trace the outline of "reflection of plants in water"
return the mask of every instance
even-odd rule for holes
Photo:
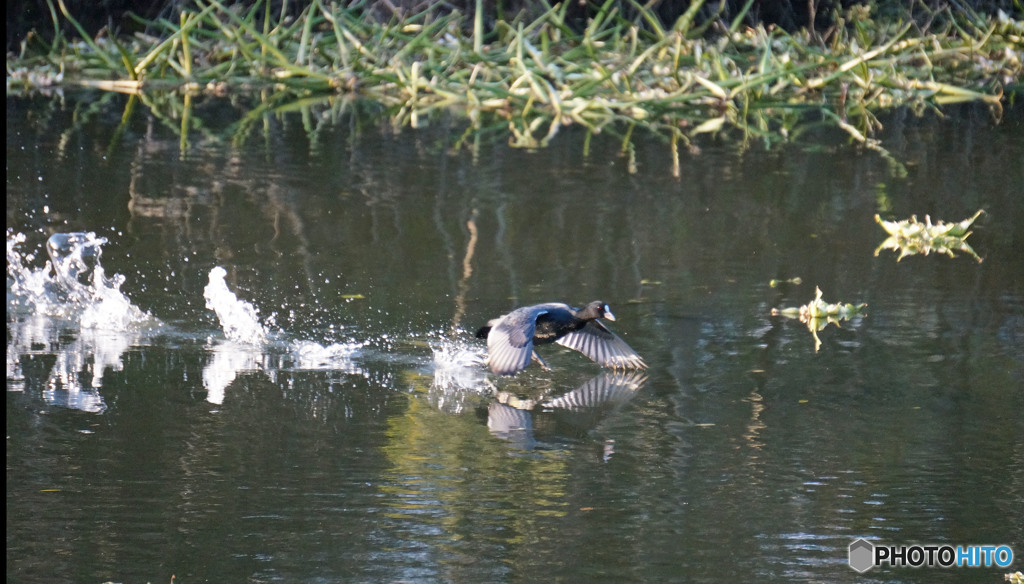
[[[873,252],[876,257],[882,249],[890,249],[900,252],[897,262],[906,256],[919,254],[928,255],[933,252],[954,257],[956,251],[967,253],[973,257],[980,263],[982,260],[965,240],[972,233],[968,230],[974,222],[984,211],[980,210],[971,217],[957,223],[944,223],[942,220],[933,225],[930,218],[927,214],[923,223],[918,221],[916,216],[900,221],[885,221],[875,214],[875,219],[890,236]]]
[[[783,316],[789,318],[795,318],[806,324],[815,339],[815,353],[820,348],[821,342],[817,335],[817,331],[824,329],[828,324],[832,323],[838,326],[840,322],[864,315],[866,304],[834,303],[827,303],[822,300],[822,292],[817,286],[815,299],[805,305],[795,308],[772,309],[771,314],[775,316]]]

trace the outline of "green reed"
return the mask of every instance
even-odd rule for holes
[[[628,18],[613,0],[607,0],[581,32],[566,22],[566,4],[555,5],[533,20],[499,21],[485,34],[479,12],[470,24],[463,15],[427,12],[383,23],[358,10],[322,0],[313,0],[296,19],[278,19],[263,1],[245,8],[215,0],[197,0],[175,21],[144,21],[148,33],[126,38],[89,38],[63,5],[57,0],[55,26],[58,12],[81,33],[82,42],[72,42],[58,34],[49,46],[36,37],[25,40],[21,56],[8,59],[8,91],[55,85],[82,85],[143,96],[162,91],[224,95],[269,88],[275,97],[261,112],[316,97],[351,96],[376,101],[389,111],[396,123],[415,127],[440,109],[464,114],[475,130],[487,125],[505,125],[510,144],[531,148],[545,147],[563,126],[580,125],[590,134],[625,131],[624,152],[636,127],[668,139],[678,161],[677,145],[702,134],[735,136],[767,145],[794,138],[811,113],[857,141],[885,153],[873,136],[878,128],[877,112],[902,105],[922,110],[967,100],[987,104],[998,118],[1003,104],[1019,91],[1024,48],[1024,22],[947,9],[945,29],[921,33],[914,25],[873,20],[869,7],[856,6],[838,17],[834,26],[823,34],[741,27],[742,13],[716,35],[694,24],[700,1],[673,23],[662,23],[656,14],[634,1]]]

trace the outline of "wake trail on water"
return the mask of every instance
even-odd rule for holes
[[[407,386],[409,392],[419,392],[424,386],[408,379],[418,379],[416,368],[430,376],[426,386],[428,400],[438,409],[452,415],[478,410],[486,403],[490,433],[528,450],[536,443],[531,421],[537,412],[551,413],[583,427],[592,427],[600,417],[629,401],[647,379],[641,373],[604,372],[567,392],[557,385],[550,388],[563,394],[555,398],[548,390],[525,400],[518,394],[529,387],[508,379],[494,380],[485,367],[487,351],[464,330],[413,330],[398,334],[383,332],[365,339],[324,344],[311,340],[296,339],[285,330],[271,330],[273,316],[262,319],[258,306],[239,298],[229,286],[227,269],[218,265],[209,270],[203,294],[206,308],[215,314],[221,335],[199,336],[203,354],[202,382],[208,403],[217,411],[225,401],[229,387],[241,375],[256,373],[291,388],[297,371],[328,371],[330,387],[350,387],[353,376],[362,378],[372,387],[390,391]],[[100,260],[106,239],[91,232],[56,233],[45,241],[46,260],[37,268],[42,250],[24,251],[27,236],[7,230],[7,271],[8,327],[7,366],[8,391],[40,390],[46,404],[98,414],[108,410],[101,391],[107,370],[122,371],[126,352],[161,343],[160,336],[179,337],[186,334],[135,305],[121,290],[127,278],[119,273],[108,277]],[[25,375],[28,364],[48,363],[55,356],[47,378]],[[371,361],[386,361],[386,367],[362,365]],[[429,347],[430,357],[417,352]],[[396,365],[408,373],[394,374]],[[606,445],[606,458],[615,450]]]
[[[108,277],[101,262],[102,248],[109,240],[90,231],[52,234],[42,247],[47,255],[42,267],[37,267],[42,250],[25,250],[27,235],[7,230],[7,284],[8,318],[7,374],[9,390],[25,391],[24,359],[37,355],[56,353],[57,358],[45,386],[44,397],[51,404],[97,413],[107,409],[99,392],[106,370],[123,370],[122,356],[131,348],[151,344],[156,335],[178,335],[182,333],[134,304],[121,290],[127,278],[119,273]],[[222,404],[227,386],[242,372],[259,371],[275,379],[281,371],[319,370],[369,376],[355,361],[368,346],[391,347],[397,342],[393,335],[381,334],[378,338],[325,344],[306,339],[290,339],[286,331],[271,332],[256,306],[239,298],[228,286],[226,269],[217,265],[210,270],[204,292],[205,307],[215,314],[223,337],[207,336],[205,346],[209,356],[202,372],[209,403]],[[430,342],[434,358],[425,363],[438,370],[444,385],[468,386],[479,382],[478,376],[470,370],[482,363],[481,351],[447,338]]]

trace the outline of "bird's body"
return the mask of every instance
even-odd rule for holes
[[[548,303],[522,307],[491,321],[476,332],[477,338],[488,338],[488,364],[493,372],[505,375],[514,375],[529,365],[531,358],[536,359],[546,369],[546,365],[534,350],[534,345],[546,344],[555,342],[581,352],[601,365],[616,368],[647,368],[642,358],[621,339],[610,331],[599,319],[616,320],[607,305],[600,301],[593,301],[580,310],[563,303]]]

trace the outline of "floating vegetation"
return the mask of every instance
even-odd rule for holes
[[[832,323],[839,327],[839,322],[865,315],[864,310],[867,305],[862,303],[857,305],[840,303],[830,304],[822,300],[822,291],[816,286],[816,295],[814,300],[805,305],[795,308],[772,309],[771,314],[775,316],[783,316],[789,318],[795,318],[806,324],[815,339],[815,353],[820,348],[821,342],[817,335],[817,331],[824,329],[828,324]]]
[[[826,33],[743,26],[745,11],[731,22],[717,22],[717,36],[706,34],[711,21],[698,26],[694,18],[704,3],[697,0],[676,22],[663,22],[652,6],[631,2],[627,10],[610,0],[583,26],[576,26],[567,15],[568,2],[554,5],[531,21],[521,14],[510,20],[497,19],[485,34],[478,11],[472,28],[463,14],[429,10],[400,20],[380,21],[361,3],[310,2],[296,18],[275,15],[267,2],[238,5],[206,0],[183,3],[177,20],[142,21],[147,32],[125,38],[106,34],[90,37],[59,0],[49,0],[57,37],[49,44],[38,34],[25,38],[20,56],[8,58],[7,92],[45,87],[87,87],[137,96],[152,108],[160,108],[159,93],[170,93],[176,102],[157,117],[179,121],[184,149],[188,132],[206,132],[208,125],[190,115],[194,96],[205,95],[218,99],[255,91],[260,97],[249,122],[232,128],[242,140],[264,115],[300,109],[307,116],[309,104],[339,96],[367,99],[383,106],[396,126],[419,127],[441,110],[463,114],[471,126],[458,144],[472,144],[482,134],[507,137],[510,145],[527,148],[544,148],[564,126],[586,127],[585,151],[591,135],[609,131],[622,142],[623,155],[636,156],[630,142],[636,128],[663,138],[672,150],[673,174],[679,174],[679,148],[692,149],[691,140],[700,135],[739,136],[742,145],[759,141],[766,147],[796,138],[805,129],[823,122],[887,156],[874,135],[881,126],[875,115],[881,110],[909,104],[918,111],[960,101],[987,103],[998,120],[1003,102],[1020,88],[1024,23],[1003,15],[985,16],[964,7],[936,11],[931,21],[945,23],[940,30],[872,18],[871,6],[856,5],[839,14]],[[75,43],[59,34],[59,13],[83,38]]]
[[[955,257],[954,252],[967,253],[976,259],[979,263],[983,261],[965,240],[972,233],[968,230],[974,222],[984,211],[980,210],[971,217],[957,223],[944,223],[942,220],[933,225],[930,218],[927,214],[923,223],[914,216],[907,220],[893,222],[882,220],[879,215],[875,215],[875,219],[890,236],[875,250],[874,255],[878,256],[881,250],[890,249],[900,252],[897,262],[907,256],[920,254],[927,255],[933,252]]]
[[[802,278],[798,277],[788,279],[784,280],[773,279],[769,281],[769,287],[774,288],[784,284],[788,284],[799,285],[802,283]]]

